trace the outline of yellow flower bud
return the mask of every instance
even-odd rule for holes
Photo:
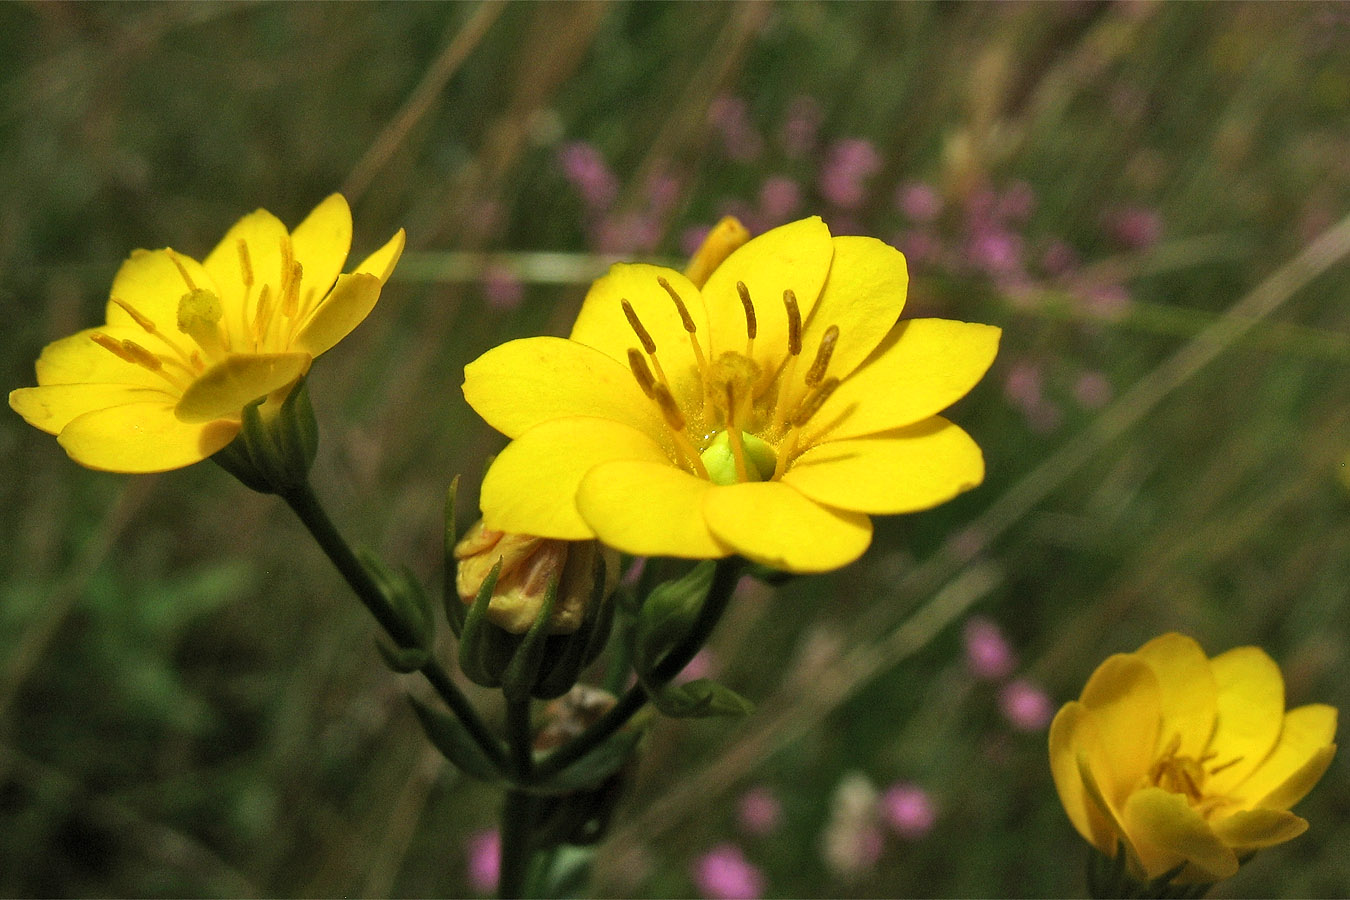
[[[505,630],[517,634],[526,633],[540,613],[551,581],[558,580],[558,591],[549,628],[551,634],[571,634],[581,626],[594,587],[595,557],[603,549],[595,541],[570,541],[542,538],[487,529],[479,519],[453,549],[457,563],[456,590],[466,606],[471,605],[488,574],[500,560],[502,566],[487,612],[488,619]],[[607,591],[618,578],[616,557],[606,568]]]
[[[693,255],[684,273],[697,287],[702,288],[712,273],[733,252],[748,241],[750,237],[749,232],[741,222],[732,216],[726,216],[713,227]]]

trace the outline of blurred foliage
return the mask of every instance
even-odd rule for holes
[[[690,862],[718,842],[739,841],[776,896],[1062,896],[1081,892],[1085,850],[1056,804],[1040,730],[1017,731],[1000,710],[998,686],[972,677],[963,662],[959,622],[975,608],[1003,625],[1021,660],[1018,673],[1063,703],[1103,658],[1171,628],[1194,634],[1210,652],[1257,642],[1283,664],[1291,704],[1322,700],[1349,709],[1346,588],[1349,578],[1350,268],[1338,261],[1193,375],[1176,376],[1138,424],[1121,418],[1126,399],[1240,300],[1350,210],[1350,16],[1337,4],[800,4],[0,4],[0,310],[7,324],[0,368],[9,387],[32,383],[32,361],[46,342],[98,321],[113,272],[130,249],[166,245],[200,256],[243,212],[265,205],[291,224],[335,188],[354,202],[357,255],[403,225],[411,250],[376,312],[310,379],[323,433],[315,484],[354,538],[437,578],[439,504],[454,472],[472,482],[502,441],[471,415],[457,391],[463,365],[496,341],[565,330],[602,259],[583,255],[582,275],[559,276],[531,251],[628,252],[678,260],[685,231],[732,210],[765,227],[765,179],[779,176],[797,189],[797,214],[823,213],[836,231],[874,234],[912,251],[911,310],[1003,325],[1003,351],[989,379],[951,413],[984,447],[990,472],[983,487],[931,513],[879,521],[874,549],[840,574],[747,594],[718,634],[712,658],[722,677],[761,707],[743,723],[661,722],[595,873],[602,895],[693,896]],[[0,505],[0,895],[288,896],[465,894],[465,839],[495,820],[495,794],[440,766],[372,645],[372,626],[283,507],[243,490],[210,464],[147,479],[86,472],[11,414],[0,427]],[[1216,894],[1307,896],[1350,893],[1350,782],[1340,761],[1298,810],[1312,822],[1308,835],[1262,855]],[[875,864],[845,876],[820,854],[834,787],[848,773],[921,783],[939,806],[935,830],[913,843],[887,837]],[[836,204],[825,173],[844,138],[872,147],[859,204]],[[739,833],[734,799],[757,782],[781,796],[785,823],[769,838]],[[592,204],[559,159],[581,141],[614,175],[615,196]],[[912,182],[932,188],[942,210],[920,223],[893,198]],[[804,149],[782,135],[805,115],[817,137]]]

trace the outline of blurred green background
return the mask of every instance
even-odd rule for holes
[[[949,413],[981,442],[989,468],[984,486],[931,513],[880,520],[870,553],[838,574],[745,593],[703,662],[761,706],[747,721],[661,721],[594,872],[602,896],[697,896],[696,860],[727,843],[762,873],[767,896],[1067,896],[1081,893],[1086,850],[1059,807],[1045,761],[1046,708],[1072,699],[1100,660],[1172,628],[1195,635],[1210,652],[1259,643],[1283,665],[1290,703],[1350,704],[1346,641],[1350,571],[1350,232],[1336,224],[1350,209],[1350,9],[1337,4],[798,4],[8,4],[0,5],[0,358],[6,389],[33,383],[32,363],[45,342],[99,322],[113,272],[132,248],[168,245],[200,258],[241,214],[263,205],[292,225],[333,189],[353,201],[358,257],[406,226],[410,249],[372,318],[316,367],[310,384],[324,432],[314,483],[349,536],[437,583],[443,489],[457,471],[471,482],[503,440],[471,415],[458,390],[463,364],[508,337],[565,332],[588,283],[614,255],[677,261],[720,214],[734,211],[758,230],[804,215],[897,243],[912,260],[911,311],[1002,325],[1002,354],[983,384]],[[409,896],[476,894],[467,845],[495,820],[496,793],[460,777],[426,748],[399,683],[373,652],[374,626],[280,502],[248,492],[210,463],[152,478],[95,474],[70,463],[54,441],[7,413],[0,437],[0,895]],[[1340,760],[1300,808],[1308,834],[1260,856],[1214,895],[1343,896],[1350,892],[1350,781]],[[890,828],[867,798],[895,783],[920,787],[937,813],[931,828]],[[1000,631],[1016,659],[980,671],[968,647]],[[756,825],[737,812],[748,789],[779,811]]]

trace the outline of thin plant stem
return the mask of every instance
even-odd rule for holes
[[[534,816],[536,798],[531,792],[513,787],[507,790],[504,799],[500,835],[501,841],[498,895],[503,900],[514,900],[523,896],[533,852],[530,832]]]
[[[280,494],[311,534],[369,612],[399,647],[417,647],[417,637],[393,606],[337,529],[308,483],[304,482]],[[464,725],[481,750],[498,766],[505,764],[505,756],[500,743],[488,729],[467,699],[436,660],[431,659],[419,669],[441,698]]]
[[[651,681],[663,685],[684,669],[706,642],[723,614],[744,568],[744,560],[733,556],[717,561],[707,597],[695,621],[686,635],[652,670]],[[585,756],[627,723],[649,700],[641,685],[633,685],[608,712],[573,740],[559,748],[534,766],[534,781],[540,782],[554,776]]]

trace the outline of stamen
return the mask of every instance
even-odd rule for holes
[[[746,319],[747,343],[745,355],[753,359],[753,347],[757,332],[757,320],[753,304],[747,287],[743,281],[737,281],[736,287],[745,312]]]
[[[660,409],[673,438],[677,451],[685,462],[692,465],[699,477],[710,480],[707,470],[698,453],[684,429],[686,422],[685,418],[669,389],[663,384],[656,384],[653,389],[653,397]]]
[[[728,436],[735,466],[737,481],[742,483],[750,481],[746,461],[745,450],[741,430],[734,414],[736,403],[733,384],[727,381],[725,387],[727,410],[726,432]]]
[[[127,352],[134,363],[154,372],[160,372],[163,368],[163,363],[161,359],[144,347],[130,340],[122,340],[122,347]]]
[[[111,302],[118,306],[130,316],[142,329],[151,334],[156,334],[157,330],[155,324],[147,317],[121,298],[112,297]]]
[[[250,332],[250,324],[249,307],[254,285],[254,275],[249,248],[245,239],[239,238],[236,243],[242,282],[244,286],[244,296],[240,308],[240,318],[241,333],[246,339]]]
[[[654,398],[654,392],[656,385],[655,380],[649,369],[641,352],[636,348],[631,348],[627,351],[630,368],[639,386],[647,397]]]
[[[656,354],[656,345],[654,340],[642,324],[631,304],[627,299],[622,299],[621,304],[626,318],[642,345],[650,360],[658,382],[668,387],[668,382]]]
[[[802,350],[801,333],[801,317],[794,291],[790,288],[784,290],[783,299],[788,325],[788,348],[789,354],[783,366],[779,381],[778,392],[775,400],[771,431],[776,432],[783,426],[787,408],[788,394],[792,387],[796,364]]]
[[[127,363],[137,364],[136,358],[123,346],[122,342],[102,332],[93,332],[90,336],[93,341]]]
[[[164,369],[164,362],[171,362],[183,368],[183,363],[171,358],[166,360],[130,340],[118,340],[105,333],[93,332],[90,336],[93,341],[125,362],[142,367],[161,376],[171,385],[181,391],[187,386],[183,379],[177,379]],[[187,370],[189,378],[195,377],[195,372]]]
[[[822,336],[816,357],[805,378],[805,384],[809,387],[813,387],[823,379],[839,335],[839,329],[837,325],[831,325]]]
[[[250,331],[253,337],[255,351],[260,351],[266,335],[270,327],[272,308],[270,285],[265,282],[261,287]]]
[[[1209,775],[1213,776],[1242,761],[1243,757],[1239,755],[1231,760],[1219,765],[1214,768],[1209,770]]]
[[[773,480],[781,479],[789,463],[795,453],[801,429],[819,410],[838,387],[841,379],[831,377],[820,384],[801,401],[789,422],[791,426],[778,452]]]
[[[190,291],[196,291],[197,287],[190,276],[176,251],[168,248],[166,251],[179,273],[181,277]]]
[[[696,335],[696,326],[686,306],[675,290],[664,276],[658,276],[657,280],[659,285],[669,294],[676,307],[684,328],[688,334],[693,352],[699,369],[700,375],[706,391],[708,378],[708,365]]]
[[[656,351],[656,344],[639,319],[630,302],[626,299],[622,299],[621,303],[624,314],[647,354],[654,355]]]

